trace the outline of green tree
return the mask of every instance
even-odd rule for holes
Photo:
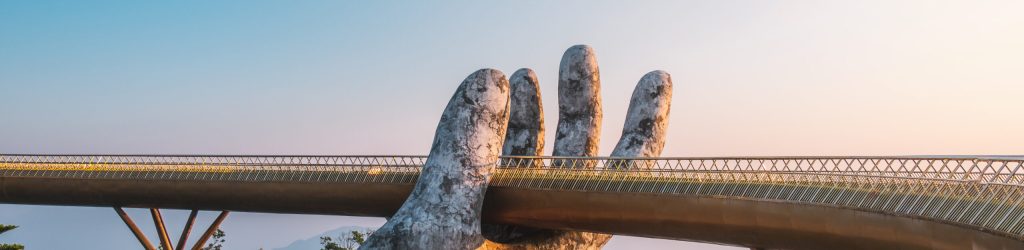
[[[227,234],[223,231],[219,229],[217,229],[215,233],[212,236],[209,243],[204,247],[201,249],[206,250],[222,250],[223,244],[226,240],[225,238]]]
[[[354,230],[349,232],[349,236],[345,237],[339,236],[336,239],[328,236],[323,236],[320,238],[322,247],[322,250],[354,250],[364,243],[366,239],[374,231],[360,231]]]
[[[4,244],[0,243],[0,250],[23,250],[25,246],[18,244]],[[17,228],[19,226],[12,225],[8,225],[0,224],[0,234],[2,234],[6,232]]]

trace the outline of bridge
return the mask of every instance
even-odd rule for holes
[[[890,248],[911,249],[1024,249],[1024,157],[1000,156],[918,156],[910,157],[698,157],[676,158],[546,157],[501,157],[485,197],[484,222],[714,243],[759,248],[814,249]],[[397,210],[411,191],[426,156],[100,155],[8,155],[0,155],[0,203],[114,207],[126,207],[390,217]],[[148,243],[131,221],[123,216],[144,245]],[[159,228],[162,245],[169,246],[165,229]],[[159,211],[154,209],[154,219],[159,218]],[[215,224],[224,219],[224,212]]]

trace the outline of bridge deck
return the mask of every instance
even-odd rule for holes
[[[711,242],[748,246],[803,248],[819,248],[824,244],[912,248],[960,248],[969,245],[976,247],[1020,249],[1024,238],[1024,200],[1020,159],[1004,158],[948,157],[833,157],[703,158],[599,158],[507,157],[498,162],[485,205],[485,219],[493,222]],[[408,194],[426,157],[416,156],[72,156],[0,155],[0,203],[102,206],[130,206],[288,213],[306,213],[387,216],[396,210]]]

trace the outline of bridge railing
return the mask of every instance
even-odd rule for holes
[[[0,155],[0,176],[21,177],[41,177],[103,179],[142,179],[192,181],[238,181],[337,182],[413,184],[426,158],[422,156],[265,156],[243,155]]]
[[[490,185],[496,187],[598,192],[631,192],[670,195],[749,199],[840,207],[933,220],[983,229],[1024,239],[1024,159],[1008,157],[696,157],[674,158],[552,157],[504,157],[499,160]],[[245,181],[340,182],[413,184],[427,159],[423,156],[259,156],[237,155],[215,156],[181,155],[0,155],[0,177],[30,177],[179,180],[188,181]]]
[[[887,178],[944,181],[965,181],[999,185],[1024,185],[1024,159],[1010,158],[950,157],[770,157],[654,158],[574,157],[514,157],[502,157],[498,164],[498,177],[507,170],[528,171],[537,174],[547,173],[568,178],[585,178],[599,175],[720,180],[802,181],[810,176]],[[255,172],[265,171],[298,173],[331,171],[354,172],[372,172],[379,175],[416,172],[426,161],[426,156],[266,156],[244,155],[8,155],[0,155],[0,170],[8,174],[58,170],[102,173],[107,172]]]
[[[1011,158],[947,157],[729,157],[707,158],[626,158],[602,157],[503,157],[498,163],[498,177],[506,170],[530,171],[537,174],[548,173],[564,177],[583,178],[600,175],[695,179],[702,180],[736,180],[801,181],[811,176],[913,179],[924,181],[964,181],[998,185],[1024,185],[1024,160]],[[423,156],[287,156],[211,155],[0,155],[0,170],[8,174],[57,170],[95,172],[152,172],[156,171],[179,172],[252,172],[267,171],[300,173],[329,171],[370,172],[378,174],[418,172],[427,159]]]

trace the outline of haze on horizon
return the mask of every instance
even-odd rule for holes
[[[675,89],[669,134],[664,156],[1024,154],[1024,117],[1017,115],[1024,106],[1024,14],[1024,1],[713,1],[663,1],[621,2],[611,1],[398,3],[234,1],[206,2],[33,1],[0,3],[0,153],[190,153],[213,154],[426,154],[442,109],[461,80],[474,70],[488,66],[510,73],[521,67],[534,68],[541,82],[549,139],[557,119],[557,67],[562,52],[574,43],[595,47],[601,68],[604,116],[601,152],[607,156],[619,135],[632,88],[643,74],[656,68],[672,73]],[[0,223],[22,225],[2,239],[25,244],[30,249],[66,249],[83,245],[88,249],[133,249],[138,245],[110,208],[0,205]],[[380,226],[383,218],[235,213],[225,223],[229,249],[271,249],[343,226]],[[672,241],[617,237],[607,249],[709,247]],[[186,211],[164,212],[173,234],[182,226]],[[140,210],[131,212],[143,229],[153,231]]]

